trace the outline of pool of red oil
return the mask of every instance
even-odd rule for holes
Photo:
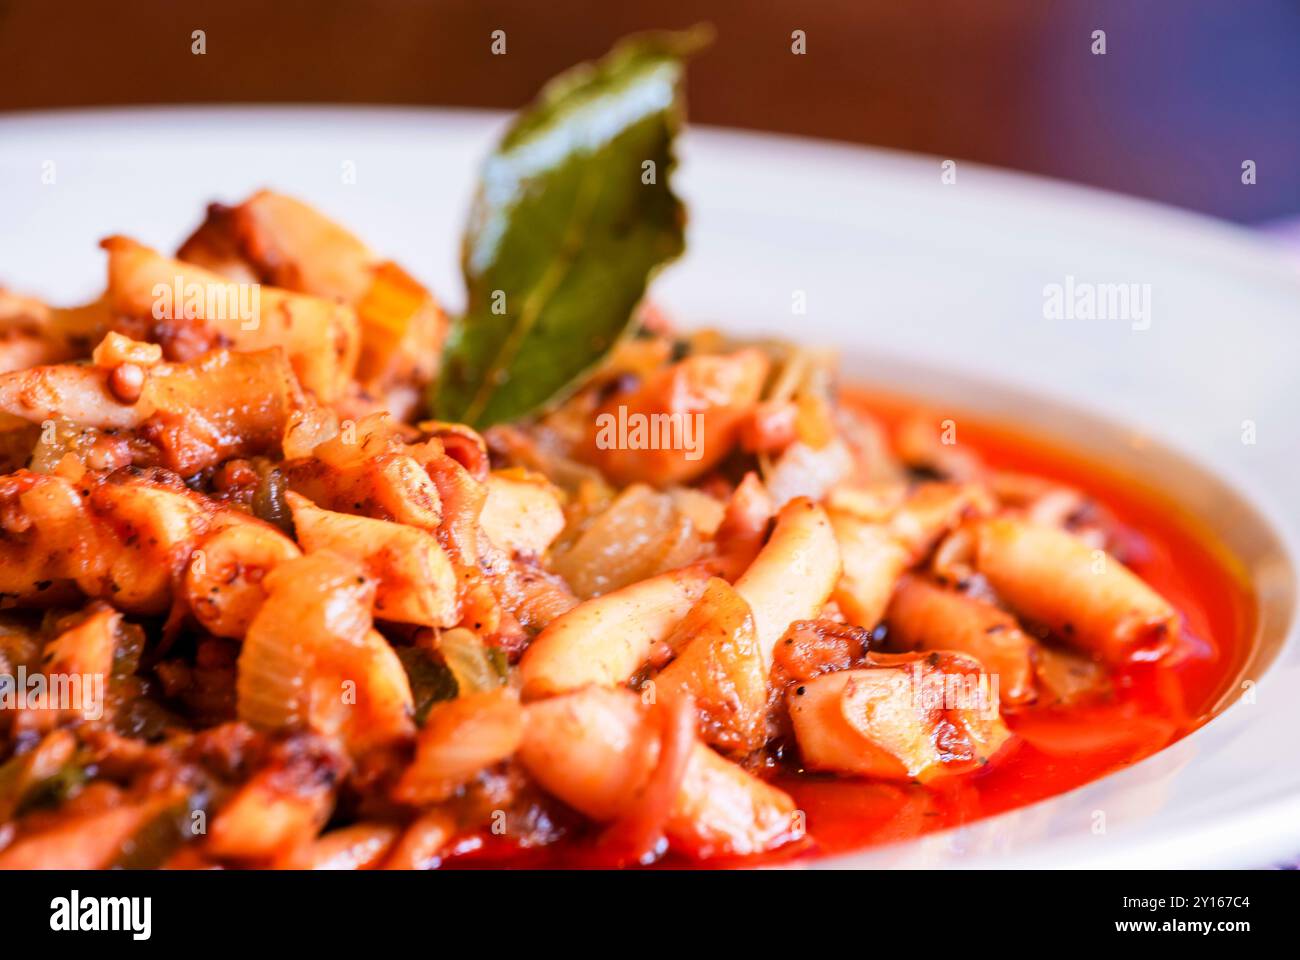
[[[973,417],[958,416],[961,445],[976,450],[991,467],[1041,475],[1082,489],[1108,508],[1134,538],[1129,566],[1182,612],[1185,638],[1175,662],[1133,665],[1114,674],[1115,695],[1101,702],[1071,707],[1029,707],[1005,716],[1016,738],[1005,754],[980,773],[932,786],[885,784],[790,775],[778,780],[806,814],[809,840],[795,856],[833,855],[953,827],[1063,793],[1148,757],[1206,722],[1223,696],[1238,680],[1248,658],[1257,620],[1253,592],[1231,556],[1195,521],[1149,488],[1052,444]],[[875,393],[853,392],[849,402],[874,414],[890,431],[917,407],[906,400]]]
[[[990,467],[1031,473],[1075,486],[1109,509],[1131,538],[1129,566],[1181,611],[1185,635],[1177,655],[1159,663],[1133,665],[1112,674],[1114,694],[1103,701],[1067,707],[1033,706],[1004,714],[1014,738],[984,771],[925,786],[798,774],[780,775],[774,782],[790,793],[806,816],[807,838],[763,857],[689,864],[669,856],[660,866],[753,866],[840,854],[954,827],[1064,793],[1148,757],[1206,722],[1227,691],[1237,683],[1250,654],[1257,618],[1253,593],[1238,564],[1197,521],[1136,479],[1122,476],[1061,446],[964,414],[959,420],[961,445],[976,450]],[[579,840],[523,852],[502,838],[476,838],[449,866],[607,866],[592,859]],[[919,408],[916,401],[874,392],[850,391],[846,402],[873,415],[890,431]]]

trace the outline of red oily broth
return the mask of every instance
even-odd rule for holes
[[[1111,674],[1116,694],[1101,702],[1065,707],[1028,707],[1004,716],[1015,738],[984,771],[925,786],[793,773],[776,776],[773,782],[789,792],[806,818],[807,836],[766,856],[696,862],[669,854],[658,867],[749,867],[845,853],[874,845],[905,840],[1020,807],[1070,790],[1150,756],[1211,718],[1215,705],[1238,680],[1249,655],[1257,619],[1252,590],[1234,558],[1190,517],[1141,483],[1053,444],[973,416],[944,414],[959,424],[961,446],[976,451],[991,467],[1035,474],[1080,488],[1111,511],[1134,541],[1130,567],[1171,602],[1183,615],[1185,640],[1177,663],[1136,664]],[[548,846],[521,849],[504,837],[466,836],[444,861],[448,866],[609,867],[580,829],[577,835]],[[904,419],[926,409],[923,403],[888,394],[849,389],[843,401],[875,417],[891,434]]]
[[[1114,673],[1115,695],[1102,702],[1070,707],[1029,707],[1005,716],[1017,740],[984,771],[926,787],[804,776],[778,778],[806,814],[809,837],[797,856],[831,855],[945,829],[1063,793],[1150,756],[1209,720],[1217,703],[1238,680],[1247,661],[1257,621],[1255,598],[1239,564],[1198,522],[1149,487],[1051,443],[975,417],[947,415],[958,424],[960,446],[976,451],[991,467],[1035,474],[1080,488],[1107,508],[1135,539],[1129,566],[1174,605],[1183,616],[1185,640],[1177,662],[1134,665]],[[916,402],[885,394],[850,389],[845,402],[874,416],[892,433],[904,418],[918,413]]]

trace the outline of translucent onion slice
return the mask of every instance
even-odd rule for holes
[[[480,637],[467,628],[459,627],[441,633],[438,640],[438,648],[457,682],[459,697],[492,691],[502,686],[503,677],[491,660],[486,647]]]
[[[556,557],[552,565],[579,597],[584,598],[605,594],[629,584],[688,564],[699,556],[700,537],[689,515],[679,508],[672,495],[659,492],[643,484],[636,484],[623,491],[609,508],[594,518],[569,550]]]

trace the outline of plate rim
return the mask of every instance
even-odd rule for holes
[[[75,106],[0,112],[0,133],[93,134],[116,132],[115,126],[127,122],[208,124],[213,122],[240,123],[276,121],[276,130],[282,130],[285,119],[297,122],[331,120],[382,128],[434,119],[454,122],[475,133],[502,132],[515,111],[454,105],[334,104],[279,102],[238,102],[218,104],[202,103],[85,107]],[[1049,202],[1074,205],[1103,203],[1114,208],[1113,212],[1139,217],[1163,231],[1192,229],[1237,249],[1235,254],[1248,259],[1237,265],[1276,271],[1278,279],[1300,290],[1300,268],[1250,227],[1192,210],[1109,189],[969,160],[959,160],[963,170],[969,170],[1000,191],[1009,189],[1022,196],[1030,190]],[[764,144],[791,151],[817,154],[820,158],[852,163],[868,159],[910,169],[944,160],[938,155],[847,141],[689,122],[682,135],[683,153],[689,151],[692,141],[731,148]],[[0,141],[0,156],[9,149]],[[67,128],[74,124],[86,127],[74,131]]]

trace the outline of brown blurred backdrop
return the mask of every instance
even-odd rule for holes
[[[716,45],[691,68],[691,115],[697,121],[855,141],[990,163],[1099,185],[1243,221],[1261,221],[1300,213],[1300,0],[784,0],[628,0],[624,2],[417,0],[0,0],[0,110],[148,103],[307,102],[519,106],[551,75],[576,61],[598,55],[627,31],[711,21],[717,29]],[[490,55],[490,34],[505,29],[508,54]],[[1241,162],[1257,163],[1258,184],[1242,187]],[[1097,57],[1090,50],[1093,30],[1105,30],[1107,53]],[[791,31],[807,33],[807,55],[791,54]],[[192,30],[206,31],[206,55],[191,54]]]

